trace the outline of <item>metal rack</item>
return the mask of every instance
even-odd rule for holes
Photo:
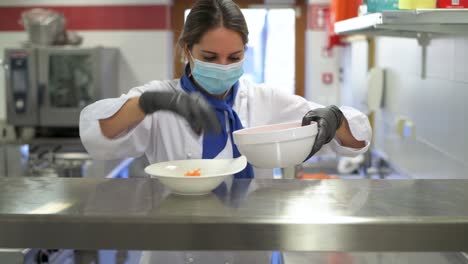
[[[426,61],[427,49],[431,39],[439,36],[458,35],[468,35],[468,10],[460,9],[419,9],[421,10],[401,11],[387,11],[379,13],[374,13],[342,21],[335,23],[335,33],[342,35],[352,35],[357,34],[369,36],[379,36],[400,37],[413,38],[417,39],[418,43],[422,48],[422,63],[421,76],[424,80],[426,76]]]
[[[335,23],[335,32],[338,34],[348,35],[349,34],[361,34],[377,36],[417,37],[424,33],[433,34],[468,35],[468,10],[452,9],[425,9],[423,10],[401,11],[387,11],[379,13],[374,13],[342,21]]]

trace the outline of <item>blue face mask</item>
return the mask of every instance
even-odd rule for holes
[[[239,79],[244,73],[243,68],[243,60],[239,62],[226,65],[211,63],[204,62],[196,59],[192,57],[194,64],[194,69],[192,70],[192,74],[196,82],[204,88],[208,93],[218,95],[223,94],[231,88]]]

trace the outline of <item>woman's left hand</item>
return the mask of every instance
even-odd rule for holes
[[[318,132],[312,149],[309,155],[306,160],[308,159],[321,149],[323,145],[329,143],[335,136],[336,132],[341,125],[344,119],[344,115],[338,107],[333,105],[322,108],[319,108],[312,110],[305,114],[302,120],[302,126],[309,125],[313,121],[317,122]]]

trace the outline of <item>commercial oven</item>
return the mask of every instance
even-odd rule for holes
[[[6,74],[7,120],[9,124],[19,127],[78,127],[80,111],[87,105],[99,99],[118,96],[118,49],[114,48],[96,47],[85,48],[81,47],[39,47],[35,48],[17,48],[6,49],[4,59]]]

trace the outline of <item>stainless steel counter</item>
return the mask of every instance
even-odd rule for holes
[[[49,248],[106,249],[187,250],[264,250],[311,251],[468,251],[468,180],[337,180],[315,181],[287,180],[238,180],[219,187],[210,195],[189,197],[170,194],[155,179],[35,178],[0,178],[0,248]]]

